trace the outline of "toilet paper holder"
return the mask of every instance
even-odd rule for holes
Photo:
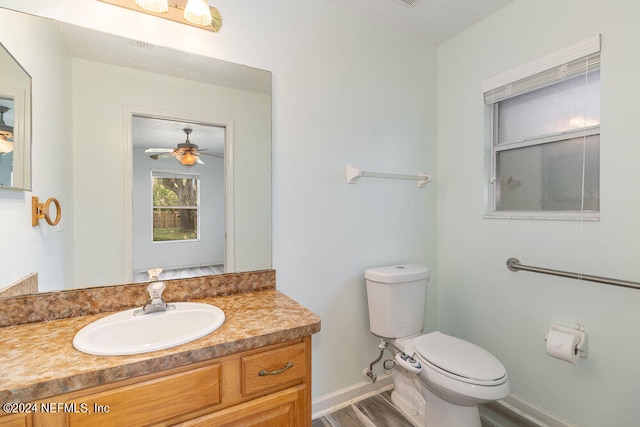
[[[580,338],[580,341],[576,345],[575,350],[581,358],[588,358],[588,335],[585,329],[584,325],[576,324],[573,328],[562,325],[555,323],[551,323],[549,327],[549,331],[556,330],[565,333],[574,335]],[[546,343],[548,336],[548,332],[544,338]]]

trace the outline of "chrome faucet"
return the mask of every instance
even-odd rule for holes
[[[153,282],[146,288],[149,294],[149,298],[146,304],[141,308],[134,311],[133,315],[148,314],[158,312],[163,312],[168,310],[175,309],[175,305],[171,304],[167,304],[162,297],[162,293],[166,287],[166,284],[163,282]]]

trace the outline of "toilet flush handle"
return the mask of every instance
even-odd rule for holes
[[[397,364],[410,372],[417,374],[422,371],[422,367],[420,362],[414,357],[403,352],[401,353],[397,353],[394,358]]]

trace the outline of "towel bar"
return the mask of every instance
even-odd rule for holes
[[[347,183],[352,184],[357,183],[359,177],[364,177],[390,179],[412,180],[417,181],[418,188],[423,188],[427,183],[431,182],[430,176],[418,171],[417,175],[412,175],[389,173],[363,171],[348,163],[346,173],[347,179]]]

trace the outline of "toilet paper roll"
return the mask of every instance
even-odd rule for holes
[[[552,329],[548,331],[546,346],[547,354],[558,359],[569,362],[573,364],[576,364],[580,357],[577,347],[581,337],[568,333]]]

